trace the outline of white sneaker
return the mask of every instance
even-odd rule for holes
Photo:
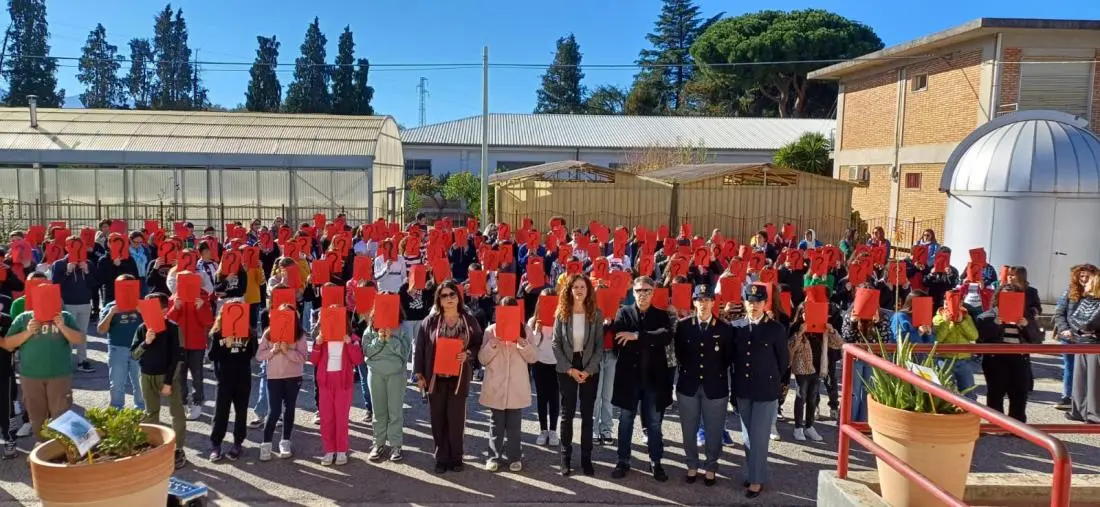
[[[556,431],[550,431],[548,438],[548,444],[552,447],[556,447],[560,445],[560,440],[558,435]]]
[[[799,441],[806,441],[806,437],[805,430],[800,427],[794,429],[793,436],[794,440]]]
[[[830,408],[828,413],[829,415],[829,419],[836,420],[839,418],[838,414],[836,409]]]
[[[269,441],[268,443],[262,443],[260,447],[259,456],[259,461],[270,461],[272,458],[272,445]]]
[[[497,472],[500,468],[500,463],[494,459],[490,459],[486,461],[485,469],[490,472]]]
[[[781,440],[780,436],[778,432],[776,423],[773,423],[771,427],[770,434],[770,440],[775,441],[779,441]]]
[[[279,458],[289,458],[293,455],[292,451],[291,442],[285,439],[280,441],[279,446],[278,452],[277,454]]]
[[[321,466],[330,466],[334,463],[335,453],[326,453],[321,459]]]
[[[32,425],[28,422],[22,424],[16,432],[16,436],[20,438],[30,436],[32,432]]]
[[[402,461],[403,457],[401,448],[394,448],[390,455],[389,461],[395,463]]]
[[[815,428],[810,427],[805,429],[805,433],[806,437],[815,442],[819,442],[823,441],[822,436],[817,432]]]
[[[190,405],[186,407],[185,416],[186,420],[196,420],[200,418],[202,413],[201,406],[197,405]]]
[[[346,452],[338,452],[335,456],[334,464],[338,466],[344,465],[348,463],[348,458]]]
[[[538,435],[536,441],[536,445],[543,446],[547,445],[548,441],[549,432],[545,430]]]
[[[509,466],[509,470],[516,473],[521,472],[523,468],[522,462],[520,461],[513,461]]]
[[[369,460],[367,461],[376,462],[383,460],[384,446],[379,445],[375,445],[370,451],[367,458]]]

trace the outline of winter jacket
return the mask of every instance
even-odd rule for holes
[[[244,298],[245,302],[251,304],[259,304],[262,300],[262,295],[266,282],[266,278],[262,267],[258,267],[246,270],[246,280]]]
[[[363,363],[364,357],[358,341],[353,337],[350,343],[344,342],[342,356],[343,368],[338,371],[328,371],[327,367],[329,342],[321,341],[316,341],[310,354],[310,361],[315,367],[316,382],[319,389],[351,389],[357,366]]]
[[[166,318],[179,326],[182,346],[186,350],[207,350],[208,331],[213,326],[214,318],[211,305],[204,303],[200,309],[192,302],[182,302],[177,306],[175,296],[171,296],[170,309]]]
[[[164,375],[164,385],[171,385],[178,365],[182,359],[182,351],[179,346],[178,327],[170,322],[166,322],[166,330],[157,334],[156,338],[151,344],[145,345],[145,337],[147,329],[144,323],[137,328],[130,348],[132,357],[139,361],[141,373],[149,375]]]
[[[438,337],[443,318],[442,314],[435,313],[430,315],[422,321],[415,340],[413,363],[413,373],[421,375],[429,381],[429,392],[434,391],[435,376],[434,367],[436,349],[435,344]],[[475,319],[466,313],[461,316],[466,330],[462,336],[457,337],[465,340],[468,356],[467,363],[473,360],[480,349],[483,336],[483,330]],[[471,368],[467,364],[462,367],[461,382],[468,382],[471,376]],[[456,385],[456,393],[462,386]]]
[[[1079,300],[1070,300],[1068,292],[1066,290],[1057,302],[1054,314],[1054,323],[1056,336],[1060,336],[1063,331],[1072,331],[1068,319],[1070,315],[1073,315],[1079,303]]]
[[[521,338],[514,344],[504,343],[495,336],[495,323],[485,330],[481,348],[478,354],[478,359],[485,369],[480,396],[480,403],[487,408],[498,410],[521,409],[530,406],[532,394],[528,365],[537,361],[538,348],[526,338],[533,336],[533,332],[524,324],[521,329]]]
[[[93,262],[88,262],[88,274],[79,266],[75,266],[71,274],[68,270],[68,255],[52,263],[50,277],[52,282],[60,286],[62,302],[67,305],[82,305],[90,303],[97,284]],[[112,282],[111,295],[106,301],[113,300],[113,284]]]
[[[1073,313],[1068,316],[1068,321],[1070,328],[1078,338],[1079,340],[1091,343],[1098,343],[1097,333],[1100,331],[1100,299],[1089,296],[1085,296],[1080,299]]]
[[[392,332],[389,340],[384,340],[376,331],[368,329],[364,334],[361,342],[365,361],[373,374],[384,375],[405,375],[407,371],[407,364],[411,361],[412,351],[411,339],[404,334],[396,330]]]
[[[933,326],[937,343],[947,345],[963,345],[975,343],[978,338],[978,331],[973,320],[969,314],[963,313],[962,320],[957,322],[950,320],[943,311],[938,311],[933,318]],[[939,357],[946,358],[969,359],[972,355],[968,353],[941,353]]]
[[[828,354],[823,349],[839,350],[844,344],[843,340],[835,330],[828,330],[824,333],[810,333],[804,332],[804,326],[799,326],[797,331],[791,337],[789,343],[789,357],[791,372],[795,375],[811,375],[816,373],[823,378],[828,374]],[[815,349],[817,353],[816,359],[814,355]]]
[[[98,280],[103,289],[105,302],[114,300],[114,281],[119,276],[123,274],[130,274],[136,278],[140,279],[137,265],[132,257],[119,261],[119,265],[116,266],[113,260],[109,256],[102,259],[96,266],[95,278]]]
[[[911,314],[901,311],[893,313],[890,323],[891,333],[897,340],[905,339],[914,344],[931,344],[936,342],[934,331],[927,335],[921,334],[918,328],[913,325]]]
[[[308,353],[307,343],[305,339],[299,339],[284,352],[278,353],[273,352],[273,343],[269,341],[269,336],[265,335],[259,342],[255,356],[256,360],[261,362],[266,361],[266,379],[298,378],[303,376],[304,366]]]

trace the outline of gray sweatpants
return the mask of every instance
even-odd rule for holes
[[[490,435],[490,459],[503,463],[520,460],[522,410],[518,409],[498,410],[494,408],[491,412]]]

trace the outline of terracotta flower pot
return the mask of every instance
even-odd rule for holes
[[[119,460],[71,465],[62,462],[65,451],[62,445],[54,440],[38,445],[30,454],[29,459],[34,490],[45,507],[80,506],[108,507],[129,506],[164,506],[167,502],[169,480],[174,470],[175,432],[169,428],[158,425],[143,424],[142,428],[153,447],[137,455]]]
[[[967,413],[945,415],[920,413],[890,408],[868,397],[868,423],[871,428],[874,442],[893,454],[946,491],[959,498],[964,496],[975,444],[980,432],[980,417]],[[886,463],[876,459],[882,497],[893,507],[924,507],[944,505],[918,485],[911,482]]]

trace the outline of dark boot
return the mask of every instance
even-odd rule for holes
[[[563,447],[561,454],[561,467],[559,473],[563,476],[568,476],[572,473],[571,464],[571,447],[567,448]]]
[[[594,468],[591,457],[591,453],[582,453],[581,460],[581,464],[584,475],[589,476],[594,476]]]

